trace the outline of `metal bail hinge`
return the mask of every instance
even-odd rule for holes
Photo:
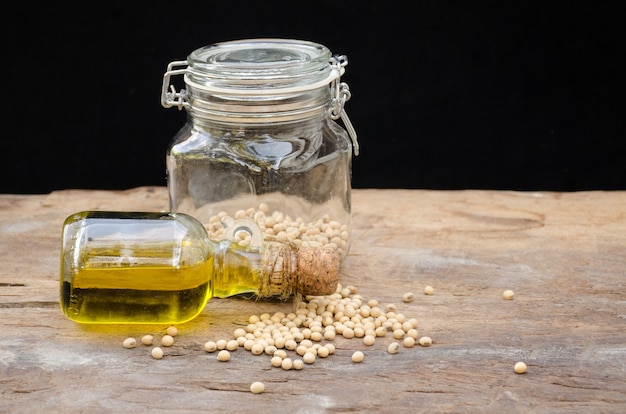
[[[186,92],[184,88],[177,92],[174,86],[170,84],[170,77],[186,73],[187,69],[187,60],[184,61],[175,61],[168,64],[167,70],[163,77],[162,91],[161,98],[162,107],[169,108],[176,105],[180,111],[187,104],[186,99]],[[179,66],[186,66],[182,69],[173,69]]]
[[[348,63],[348,58],[344,55],[339,56],[333,56],[330,60],[330,65],[339,74],[331,83],[331,92],[334,95],[331,104],[331,111],[330,115],[333,120],[341,118],[352,141],[355,156],[359,156],[359,146],[356,132],[344,108],[345,104],[351,97],[351,95],[348,84],[344,82],[340,82],[341,75],[345,72],[345,67]]]
[[[354,153],[355,157],[359,155],[359,144],[357,140],[357,135],[355,130],[345,110],[342,110],[340,116],[352,141]]]

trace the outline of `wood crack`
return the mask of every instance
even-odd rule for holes
[[[33,302],[22,302],[4,303],[0,303],[0,308],[46,308],[44,309],[56,308],[59,306],[59,302],[31,301]]]

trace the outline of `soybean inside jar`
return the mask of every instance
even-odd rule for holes
[[[224,238],[225,224],[231,220],[246,218],[254,221],[267,239],[292,242],[296,246],[334,248],[342,260],[349,250],[351,235],[351,173],[352,153],[359,154],[356,134],[344,110],[344,104],[351,97],[348,85],[340,80],[347,64],[347,57],[334,55],[323,45],[306,41],[283,39],[253,39],[218,43],[195,50],[183,61],[171,62],[164,76],[161,101],[164,107],[186,108],[187,121],[173,139],[166,154],[170,211],[190,214],[204,224],[211,238],[217,240]],[[174,75],[184,75],[184,88],[177,91],[170,81]],[[335,122],[340,117],[346,129]]]

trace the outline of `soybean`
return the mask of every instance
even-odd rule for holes
[[[290,358],[286,358],[282,360],[281,367],[285,370],[291,370],[293,366],[293,360]]]
[[[230,352],[226,350],[221,350],[218,354],[217,359],[218,361],[225,362],[229,360],[230,360]]]
[[[130,349],[135,348],[136,344],[136,342],[135,338],[129,337],[124,340],[123,343],[124,348]]]
[[[359,351],[357,351],[353,353],[351,358],[353,362],[358,363],[362,362],[364,360],[364,356],[363,352]]]
[[[147,345],[152,345],[153,343],[154,338],[152,335],[146,334],[148,335],[143,335],[141,339],[142,344]]]
[[[155,359],[160,359],[162,358],[164,354],[162,349],[159,347],[154,347],[151,352],[152,357]]]
[[[396,354],[399,350],[400,346],[397,342],[392,342],[388,347],[388,353],[392,354]]]
[[[415,338],[411,337],[412,336],[408,336],[404,338],[403,343],[404,347],[409,348],[410,348],[414,347],[415,343]]]
[[[161,339],[161,345],[167,347],[169,347],[173,345],[174,341],[173,337],[170,335],[165,334]]]
[[[419,339],[419,345],[423,346],[424,347],[428,347],[432,345],[432,340],[431,338],[427,336],[424,336]]]
[[[514,366],[514,371],[519,374],[523,374],[525,373],[527,369],[527,365],[523,362],[519,361],[521,362],[517,362]]]
[[[263,392],[264,392],[265,388],[264,384],[261,382],[253,382],[250,387],[250,391],[255,394],[259,394]]]
[[[293,369],[298,370],[302,370],[304,366],[304,364],[303,360],[299,359],[294,359],[292,365],[293,365]]]

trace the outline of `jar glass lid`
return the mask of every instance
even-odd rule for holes
[[[184,82],[202,89],[226,89],[233,93],[240,89],[249,93],[251,89],[308,89],[325,85],[340,75],[331,65],[330,60],[332,55],[329,49],[323,45],[307,41],[284,39],[252,39],[218,43],[203,47],[192,52],[187,59],[188,66]]]

